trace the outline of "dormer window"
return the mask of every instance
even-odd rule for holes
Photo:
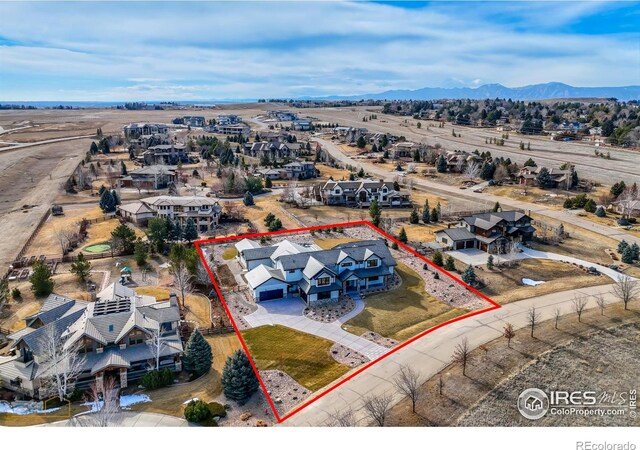
[[[332,278],[324,276],[326,277],[324,277],[318,278],[317,283],[318,286],[325,286],[330,284]]]
[[[373,268],[378,267],[378,260],[376,259],[372,259],[367,261],[367,268]]]

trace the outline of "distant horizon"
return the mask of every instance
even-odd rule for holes
[[[201,104],[206,105],[237,103],[255,103],[261,100],[310,101],[329,101],[350,100],[354,101],[361,100],[393,100],[391,99],[381,99],[367,98],[367,96],[374,96],[383,94],[388,91],[381,92],[367,93],[317,97],[307,96],[302,96],[294,98],[282,97],[278,98],[269,96],[256,98],[196,99],[160,99],[138,100],[94,100],[90,99],[84,100],[0,100],[0,104],[7,105],[17,105],[32,106],[48,104],[52,106],[60,105],[65,106],[88,104],[111,106],[123,105],[127,103],[141,103],[153,105],[165,103],[173,103],[185,105]],[[418,91],[422,89],[431,89],[450,90],[463,89],[478,90],[490,86],[499,86],[511,89],[517,89],[554,84],[563,84],[578,89],[601,89],[632,88],[640,90],[640,85],[606,86],[572,86],[562,82],[554,81],[538,83],[522,86],[506,86],[499,83],[488,83],[477,86],[465,86],[449,88],[436,86],[426,86],[415,89],[407,89],[407,91]],[[567,98],[593,98],[591,97],[550,97],[542,100],[551,100]],[[435,100],[448,100],[447,96]],[[538,101],[542,99],[531,99],[531,101]],[[354,97],[362,97],[357,99]]]
[[[179,99],[186,102],[210,101],[225,102],[264,98],[341,97],[436,86],[443,88],[476,88],[490,83],[505,86],[528,86],[543,80],[559,80],[571,86],[609,87],[634,85],[640,77],[639,23],[640,2],[370,2],[366,1],[314,2],[287,2],[284,8],[274,1],[212,2],[160,2],[149,8],[149,3],[131,2],[34,2],[0,2],[3,25],[0,31],[0,96],[4,102],[34,101],[69,102],[151,101],[155,99]]]

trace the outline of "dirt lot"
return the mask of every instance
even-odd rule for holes
[[[497,339],[473,351],[467,370],[467,376],[462,376],[460,367],[451,365],[422,385],[423,398],[417,404],[417,414],[412,414],[409,400],[403,400],[391,410],[388,426],[452,426],[457,424],[467,426],[569,426],[638,425],[638,421],[632,422],[618,418],[605,422],[602,418],[549,417],[533,422],[522,418],[516,408],[516,400],[521,391],[530,387],[545,389],[576,389],[585,388],[598,391],[619,391],[637,388],[638,332],[640,328],[640,314],[637,309],[625,311],[619,303],[607,307],[604,317],[595,308],[584,313],[580,324],[574,315],[562,316],[556,331],[552,320],[543,322],[535,331],[536,338],[531,338],[527,330],[518,330],[508,349],[505,338]],[[442,395],[438,392],[440,378],[444,384]]]
[[[534,259],[527,259],[519,262],[517,266],[510,268],[505,267],[493,270],[489,270],[484,267],[476,272],[478,276],[486,286],[479,291],[496,301],[503,304],[536,296],[578,288],[612,283],[610,277],[589,275],[584,271],[572,265],[550,260]],[[522,282],[523,277],[539,281],[543,281],[546,283],[535,286],[525,286]]]

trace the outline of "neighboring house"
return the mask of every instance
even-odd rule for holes
[[[629,201],[618,201],[614,202],[614,208],[616,212],[625,216],[634,217],[640,217],[640,200],[631,200]]]
[[[481,164],[483,159],[474,154],[459,150],[453,151],[446,151],[445,156],[448,172],[457,172],[459,173],[464,172],[468,164],[475,162]]]
[[[201,116],[184,116],[173,119],[173,123],[178,124],[185,125],[191,127],[204,127],[206,123],[205,117]]]
[[[160,334],[159,367],[180,372],[183,346],[179,330],[180,310],[176,297],[172,296],[168,301],[157,301],[154,297],[136,294],[133,290],[115,282],[98,294],[94,302],[86,302],[52,294],[47,298],[38,312],[25,318],[25,327],[10,336],[12,355],[0,358],[0,379],[5,388],[40,400],[52,394],[41,390],[43,378],[57,370],[51,363],[51,352],[46,349],[52,337],[59,339],[61,348],[77,348],[81,371],[73,387],[79,389],[86,389],[95,382],[98,392],[102,392],[105,378],[112,377],[119,388],[124,388],[156,367],[156,351],[148,342],[155,335]]]
[[[130,171],[127,176],[124,176],[121,180],[122,187],[127,187],[141,189],[150,189],[155,190],[167,188],[170,183],[175,182],[176,178],[176,166],[153,165]]]
[[[166,135],[168,132],[168,126],[163,124],[151,123],[132,123],[128,125],[123,127],[124,134],[127,139],[136,139],[142,136],[147,135]]]
[[[317,178],[318,173],[315,167],[315,163],[308,161],[303,161],[299,162],[294,162],[286,164],[282,167],[285,169],[287,178],[292,179],[300,180],[312,178]]]
[[[298,131],[308,131],[312,129],[313,125],[312,121],[309,119],[301,119],[297,120],[293,120],[291,125],[293,130]]]
[[[285,122],[295,121],[298,118],[296,113],[284,110],[272,110],[267,112],[267,114],[270,119],[274,119],[278,121]]]
[[[184,144],[163,144],[149,147],[146,151],[142,153],[141,158],[145,165],[175,165],[180,162],[187,163],[190,161],[189,157],[186,152],[186,148]]]
[[[216,119],[216,124],[218,125],[222,125],[222,126],[239,124],[243,121],[241,117],[237,115],[233,115],[229,114],[230,115],[218,115]]]
[[[394,272],[396,262],[383,240],[370,240],[340,244],[329,250],[323,250],[314,245],[301,245],[285,240],[275,245],[263,247],[253,241],[245,239],[236,244],[239,263],[248,270],[244,275],[251,294],[256,301],[274,300],[291,297],[300,297],[309,305],[320,303],[338,301],[340,294],[386,288]]]
[[[566,121],[556,126],[556,131],[563,133],[575,133],[583,131],[586,129],[586,125],[584,123],[576,122],[566,122]]]
[[[210,126],[205,128],[205,131],[227,135],[241,135],[245,137],[248,137],[250,133],[250,127],[243,123],[238,124],[220,125],[216,125]]]
[[[503,211],[473,215],[462,218],[457,227],[440,230],[435,232],[436,241],[451,250],[478,249],[490,253],[503,254],[508,252],[513,242],[526,242],[532,239],[536,229],[531,225],[532,219],[525,214],[515,211]]]
[[[367,180],[359,181],[344,181],[336,182],[330,180],[322,184],[314,186],[314,195],[317,200],[329,205],[369,207],[375,198],[382,207],[411,207],[410,194],[394,190],[392,182]]]
[[[172,220],[178,220],[184,228],[189,218],[193,220],[199,232],[208,232],[214,229],[218,225],[220,218],[222,209],[217,200],[207,197],[191,196],[179,197],[163,195],[141,199],[141,201],[120,205],[118,207],[119,214],[127,220],[137,224],[143,224],[149,220],[149,210],[153,212],[153,217],[157,217],[168,218]]]
[[[421,145],[417,143],[404,141],[393,144],[389,152],[391,159],[412,158],[415,150],[420,149]]]
[[[521,185],[532,186],[537,186],[537,177],[543,168],[542,166],[539,167],[524,167],[521,169],[516,177]],[[566,184],[571,177],[571,170],[562,170],[553,168],[548,170],[551,179],[552,187],[556,188],[564,183]]]

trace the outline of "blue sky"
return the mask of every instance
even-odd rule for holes
[[[362,94],[394,89],[475,86],[489,82],[512,86],[558,81],[578,86],[620,86],[640,83],[640,2],[401,2],[235,2],[106,2],[0,2],[0,101],[82,101],[205,100]]]

